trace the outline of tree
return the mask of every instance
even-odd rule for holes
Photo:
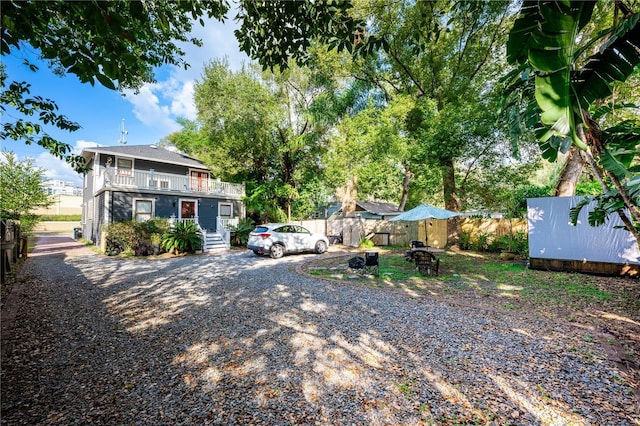
[[[580,156],[589,166],[601,185],[603,193],[593,198],[597,204],[589,214],[589,223],[594,226],[604,223],[610,214],[617,213],[640,245],[640,209],[640,179],[637,159],[640,154],[640,121],[638,117],[623,121],[603,130],[597,122],[602,115],[621,107],[639,108],[637,104],[622,103],[608,104],[615,82],[624,81],[637,75],[640,62],[640,13],[634,13],[620,1],[615,3],[624,16],[619,23],[593,37],[585,37],[585,28],[592,19],[595,2],[566,1],[524,1],[520,14],[511,31],[508,44],[508,60],[519,67],[505,78],[512,84],[507,91],[511,96],[508,105],[516,118],[524,109],[526,126],[535,127],[545,159],[554,160],[559,152],[566,152],[572,145],[580,149]],[[592,200],[588,198],[571,211],[572,222],[576,223],[580,210]],[[580,45],[580,40],[586,40],[585,45]],[[624,212],[625,207],[631,218]]]
[[[0,162],[0,198],[2,202],[0,208],[0,215],[2,219],[15,220],[20,221],[23,232],[30,232],[37,221],[36,216],[30,213],[33,209],[49,207],[54,201],[44,190],[42,186],[44,171],[34,166],[33,160],[29,158],[23,161],[18,161],[14,153],[3,151]]]
[[[188,37],[195,19],[207,16],[222,19],[229,8],[226,1],[153,2],[129,1],[92,1],[72,2],[59,0],[46,2],[28,1],[3,1],[0,49],[2,55],[15,54],[30,45],[59,74],[75,74],[81,82],[93,85],[97,82],[110,89],[139,88],[144,82],[153,82],[153,67],[168,64],[187,67],[182,51],[176,42],[188,42],[200,45],[200,40]],[[63,158],[79,172],[85,171],[83,158],[72,154],[70,145],[47,135],[43,125],[53,125],[64,130],[75,131],[79,125],[58,114],[55,101],[31,95],[28,82],[12,82],[7,85],[3,74],[1,104],[3,116],[10,107],[25,117],[4,122],[0,138],[39,144],[57,158]],[[32,71],[37,72],[37,66],[24,62]],[[41,119],[31,119],[36,113]]]
[[[260,63],[264,69],[284,68],[288,67],[291,59],[296,59],[299,64],[306,64],[310,59],[309,51],[314,41],[326,44],[328,48],[355,53],[367,53],[379,48],[384,42],[368,34],[365,21],[352,16],[352,2],[342,0],[322,2],[310,0],[272,2],[274,1],[242,0],[239,5],[239,12],[235,19],[242,23],[240,28],[234,32],[242,50]],[[368,43],[363,43],[366,37]]]
[[[436,170],[440,172],[442,198],[447,209],[459,211],[463,204],[461,181],[467,173],[460,173],[470,153],[481,154],[502,137],[495,130],[495,117],[491,113],[495,93],[494,86],[502,62],[495,52],[506,39],[508,18],[507,2],[459,2],[442,0],[434,2],[405,3],[371,2],[369,8],[362,8],[370,24],[368,32],[385,41],[385,49],[369,56],[356,78],[373,82],[384,94],[389,101],[400,95],[413,97],[416,106],[407,116],[406,133],[414,142],[410,150],[414,156],[410,173],[406,176],[408,181],[419,177],[420,172]],[[450,237],[458,234],[457,221],[450,221]],[[482,144],[484,149],[475,149]]]
[[[246,68],[238,72],[231,72],[225,62],[214,61],[205,68],[203,79],[196,84],[195,97],[201,134],[195,137],[184,133],[193,130],[193,126],[169,138],[177,146],[203,159],[211,168],[217,176],[233,181],[246,181],[249,195],[247,208],[257,213],[269,212],[271,219],[296,217],[298,213],[292,210],[294,203],[301,198],[304,186],[318,174],[321,143],[328,128],[322,120],[316,119],[313,102],[323,94],[328,80],[308,70],[293,66],[281,72],[260,74],[256,69]]]

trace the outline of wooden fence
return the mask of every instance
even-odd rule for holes
[[[464,218],[461,222],[462,231],[471,235],[472,239],[476,238],[482,234],[488,235],[492,237],[502,237],[508,235],[520,233],[524,233],[526,237],[528,230],[528,226],[527,219],[492,219],[484,218],[480,219],[468,218]]]
[[[15,222],[2,220],[0,233],[1,241],[1,249],[2,257],[0,278],[0,282],[4,284],[7,278],[7,274],[15,268],[15,264],[22,255],[26,253],[27,246],[26,238],[22,238],[19,225]]]
[[[443,248],[447,247],[447,220],[429,220],[405,222],[390,222],[386,220],[377,220],[354,217],[355,218],[323,219],[300,221],[294,221],[313,232],[323,233],[328,236],[340,236],[344,245],[357,247],[364,238],[370,237],[376,245],[408,246],[411,240],[419,240],[428,243],[431,247]],[[528,231],[526,219],[496,219],[484,218],[480,219],[462,218],[461,222],[462,232],[470,234],[472,240],[485,233],[491,239],[521,232],[526,236]]]

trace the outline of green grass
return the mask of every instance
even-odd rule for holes
[[[604,284],[609,279],[582,274],[529,270],[524,260],[501,260],[498,255],[465,251],[449,251],[440,255],[440,274],[436,276],[424,276],[415,270],[414,264],[404,259],[405,248],[393,248],[380,251],[380,276],[365,276],[353,278],[346,267],[347,261],[357,253],[311,261],[311,266],[324,265],[325,269],[309,270],[312,275],[336,279],[348,279],[352,282],[360,282],[366,286],[403,290],[413,297],[423,295],[427,296],[462,299],[471,299],[475,302],[490,303],[502,309],[525,312],[536,311],[545,314],[549,311],[569,310],[608,305],[640,310],[640,301],[629,297],[622,292],[615,293]],[[575,320],[573,312],[561,312],[564,319]]]
[[[81,220],[81,214],[76,214],[78,215],[42,215],[38,218],[42,221],[63,221],[80,222]]]

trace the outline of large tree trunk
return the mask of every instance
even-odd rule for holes
[[[405,174],[403,179],[402,190],[402,195],[398,210],[399,211],[404,211],[406,204],[407,199],[408,197],[409,185],[412,175],[412,174],[409,170],[405,168]]]
[[[628,212],[636,223],[640,223],[640,210],[639,208],[623,186],[618,176],[599,166],[593,157],[600,157],[604,150],[602,134],[597,124],[590,117],[586,111],[583,111],[583,118],[589,125],[586,132],[580,128],[579,133],[579,137],[590,147],[582,155],[597,177],[601,185],[603,192],[605,192],[609,189],[604,179],[604,175],[608,177],[620,195]],[[626,228],[634,237],[639,248],[640,246],[640,234],[632,221],[623,209],[618,209],[617,212]]]
[[[583,162],[579,152],[580,150],[577,146],[573,145],[569,151],[564,165],[557,182],[554,191],[554,196],[560,197],[569,196],[575,196],[577,184],[583,170]]]
[[[344,217],[353,217],[355,212],[356,207],[357,195],[357,177],[354,175],[350,177],[343,188],[339,188],[337,192],[337,196],[341,199],[342,205],[342,212]]]
[[[452,211],[458,212],[460,208],[456,190],[457,192],[455,177],[455,168],[453,159],[447,159],[442,167],[443,185],[443,192],[445,204],[445,208]],[[448,236],[447,245],[452,245],[457,244],[461,233],[460,217],[453,217],[447,221],[447,232]]]

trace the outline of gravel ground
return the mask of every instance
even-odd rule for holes
[[[70,255],[53,251],[30,257],[22,272],[23,289],[10,338],[3,336],[1,424],[116,424],[141,425],[224,424],[418,425],[423,424],[599,425],[639,425],[640,417],[633,396],[601,349],[578,328],[508,314],[451,305],[385,290],[319,280],[297,273],[295,268],[314,255],[288,256],[279,260],[257,257],[247,251],[152,260],[107,258],[84,250]]]

